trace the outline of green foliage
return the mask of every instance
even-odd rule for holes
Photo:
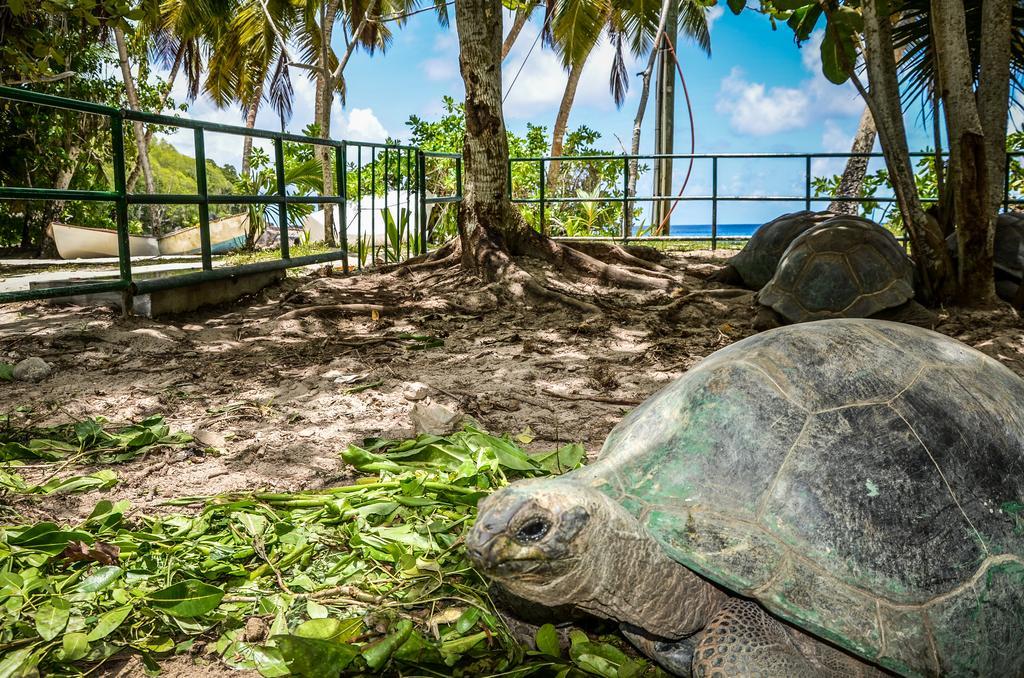
[[[122,0],[91,0],[87,2],[64,0],[0,4],[0,77],[5,83],[29,81],[33,91],[115,106],[127,106],[123,84],[114,74],[118,72],[115,52],[106,41],[111,26],[129,27],[124,18],[135,18],[133,4]],[[87,190],[112,190],[110,128],[106,117],[0,100],[0,129],[12,131],[0,137],[0,185]],[[0,246],[42,247],[46,227],[52,220],[102,227],[113,227],[113,205],[104,202],[4,201],[0,205]],[[153,110],[164,92],[164,84],[149,74],[145,57],[146,44],[131,44],[132,55],[141,63],[137,86],[141,107]],[[126,165],[129,174],[137,161],[132,125],[125,126]],[[76,75],[49,82],[45,78],[67,71]]]
[[[84,2],[77,0],[8,0],[0,8],[0,33],[4,38],[0,43],[0,81],[4,84],[17,84],[43,82],[74,70],[76,50],[93,50],[106,30],[115,26],[127,27],[129,19],[136,20],[141,17],[133,2],[126,0],[91,0]],[[76,46],[66,41],[68,26],[84,40]]]
[[[171,501],[195,507],[188,514],[132,515],[126,502],[100,501],[86,521],[67,527],[45,522],[0,527],[0,643],[7,651],[0,663],[4,675],[23,675],[37,670],[48,675],[69,675],[92,669],[125,650],[140,653],[148,668],[156,670],[162,657],[188,650],[200,636],[211,640],[206,647],[231,667],[260,671],[264,676],[361,674],[478,676],[508,673],[519,676],[661,676],[659,669],[624,654],[622,639],[595,639],[574,632],[568,658],[562,655],[551,626],[538,633],[538,651],[526,651],[513,640],[488,598],[486,582],[470,567],[461,544],[476,515],[476,502],[493,489],[517,478],[555,473],[578,467],[585,456],[582,447],[572,444],[544,454],[528,455],[507,437],[497,437],[469,427],[447,437],[425,435],[405,442],[371,440],[343,451],[343,458],[362,474],[352,485],[311,492],[238,494]]]
[[[167,142],[155,138],[149,146],[149,158],[153,171],[157,192],[173,194],[193,194],[197,191],[195,158],[182,154]],[[208,158],[206,168],[208,192],[212,195],[221,195],[231,193],[237,180],[237,173],[234,167],[229,165],[220,166]],[[194,206],[178,206],[173,205],[162,208],[163,232],[198,225],[198,213]],[[240,212],[239,207],[234,205],[210,205],[210,220],[226,217]]]
[[[560,162],[559,186],[545,188],[545,197],[574,196],[590,198],[585,204],[552,204],[546,206],[551,234],[567,235],[570,228],[577,235],[616,234],[621,223],[621,208],[618,204],[606,202],[606,198],[621,198],[623,194],[623,166],[621,158],[611,157],[607,160]],[[450,97],[442,99],[443,115],[437,121],[428,121],[412,115],[406,123],[411,133],[411,143],[431,152],[461,153],[465,131],[464,108]],[[510,158],[542,157],[550,153],[546,127],[528,123],[525,136],[507,131]],[[540,183],[540,162],[511,162],[512,196],[518,198],[538,198]],[[601,134],[584,125],[566,134],[563,156],[612,156],[609,151],[598,146]],[[427,189],[438,195],[453,195],[455,191],[454,163],[435,160],[427,162]],[[435,244],[455,235],[455,210],[446,205],[444,209],[435,209],[430,224],[430,241]],[[535,228],[539,228],[537,205],[523,205],[522,215]],[[638,170],[645,173],[648,168],[642,165]]]
[[[58,475],[62,469],[73,463],[106,464],[124,462],[165,447],[184,445],[192,441],[191,436],[181,433],[172,433],[161,416],[154,416],[125,427],[110,427],[104,418],[82,420],[76,423],[44,428],[20,428],[13,424],[10,417],[0,418],[0,466],[0,489],[23,495],[79,492],[109,488],[117,482],[116,473],[109,469],[102,469],[89,474],[63,477]],[[15,471],[27,460],[56,468],[44,482],[36,485],[29,485]]]
[[[307,144],[285,141],[283,145],[284,167],[284,179],[289,195],[298,197],[320,194],[323,188],[322,164],[313,156],[311,147]],[[277,194],[277,183],[276,166],[262,149],[254,147],[250,157],[250,175],[235,177],[234,192],[240,195],[266,195]],[[247,234],[247,248],[252,249],[269,224],[278,222],[278,209],[276,205],[268,204],[258,205],[246,205],[249,221],[249,230]],[[314,209],[313,204],[296,202],[288,205],[287,213],[289,231],[301,232],[303,221]],[[316,127],[310,124],[303,132],[308,136],[316,136]]]

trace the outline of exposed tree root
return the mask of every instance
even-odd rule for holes
[[[619,264],[648,271],[666,273],[668,269],[658,263],[665,257],[659,251],[651,247],[639,246],[625,246],[614,243],[600,242],[562,242],[561,245],[570,247],[573,249],[610,264]]]
[[[578,250],[531,231],[523,238],[522,246],[524,253],[547,262],[562,270],[568,270],[595,278],[601,283],[634,289],[667,291],[680,285],[672,276],[664,273],[637,269],[622,265],[608,264]]]
[[[446,312],[472,314],[473,310],[448,302],[428,302],[426,303],[404,303],[394,306],[388,306],[377,304],[356,303],[317,305],[301,307],[277,316],[276,319],[281,320],[293,319],[316,315],[372,315],[376,314],[381,317],[388,316],[392,317],[417,312]]]

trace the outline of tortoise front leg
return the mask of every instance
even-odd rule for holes
[[[739,599],[734,599],[727,602],[698,636],[693,658],[692,675],[696,678],[870,678],[885,676],[883,672],[847,654],[784,624],[771,616],[755,603]]]
[[[643,654],[653,660],[660,666],[672,675],[684,678],[691,678],[693,661],[696,644],[696,636],[687,637],[677,641],[650,637],[642,630],[627,624],[623,624],[620,629],[624,636]]]

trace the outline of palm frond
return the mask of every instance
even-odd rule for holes
[[[624,56],[624,37],[621,31],[610,29],[609,34],[614,50],[614,54],[609,83],[613,99],[617,107],[621,107],[624,102],[629,85],[629,81]]]

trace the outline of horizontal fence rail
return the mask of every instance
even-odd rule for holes
[[[117,279],[98,282],[75,282],[51,287],[0,292],[0,303],[104,292],[120,292],[131,295],[245,275],[339,260],[345,273],[383,259],[384,264],[428,252],[428,206],[456,203],[462,199],[461,155],[425,151],[412,145],[327,139],[181,118],[70,99],[20,88],[0,87],[0,100],[48,107],[107,117],[113,158],[113,190],[85,190],[0,185],[0,201],[77,201],[113,203],[119,265]],[[137,279],[133,276],[129,227],[129,207],[136,205],[195,205],[199,212],[201,271],[152,279]],[[125,121],[192,130],[195,153],[196,193],[162,194],[129,192],[126,183]],[[210,227],[210,205],[276,206],[280,259],[230,266],[214,266]],[[216,195],[208,193],[206,135],[213,133],[270,140],[273,148],[271,165],[276,179],[274,191],[263,194]],[[285,171],[284,142],[291,142],[333,149],[332,171],[337,183],[337,194],[289,195]],[[289,205],[321,204],[326,211],[336,206],[342,223],[337,225],[337,242],[324,253],[293,257],[290,250]],[[427,189],[427,164],[442,159],[456,162],[455,195],[433,196]],[[383,242],[378,242],[377,209],[385,225]],[[355,172],[355,195],[349,196],[349,174]],[[364,234],[364,212],[369,212],[369,234]],[[349,203],[356,201],[355,218],[349,220]],[[350,255],[357,257],[354,267],[350,263]],[[349,242],[350,230],[357,242]]]
[[[712,249],[717,249],[719,241],[747,241],[750,236],[722,236],[718,234],[720,203],[760,202],[769,203],[777,202],[804,203],[804,208],[810,210],[815,204],[837,202],[875,203],[881,205],[895,204],[896,196],[826,196],[813,192],[813,161],[819,159],[885,159],[881,153],[707,153],[703,154],[639,154],[524,157],[510,158],[509,164],[508,196],[514,204],[537,206],[537,229],[547,232],[549,206],[581,204],[597,202],[622,205],[619,233],[615,236],[580,236],[575,238],[602,241],[710,241]],[[803,160],[804,193],[785,195],[758,194],[754,195],[737,195],[721,194],[719,188],[719,164],[720,160]],[[642,161],[711,161],[711,193],[694,195],[628,195],[632,169]],[[672,205],[687,202],[710,202],[710,235],[633,235],[634,222],[633,205],[637,203],[666,203]],[[551,163],[611,163],[619,165],[621,180],[619,195],[579,196],[551,196],[547,180]],[[537,193],[531,196],[517,196],[513,176],[516,165],[535,166]],[[1003,205],[1005,209],[1024,203],[1024,199],[1012,196],[1009,180],[1011,166],[1009,160],[1024,157],[1024,152],[1007,152],[1007,175]],[[935,153],[916,152],[909,154],[912,159],[934,157]],[[937,203],[936,197],[921,197],[921,203]],[[665,226],[671,228],[671,219]]]

